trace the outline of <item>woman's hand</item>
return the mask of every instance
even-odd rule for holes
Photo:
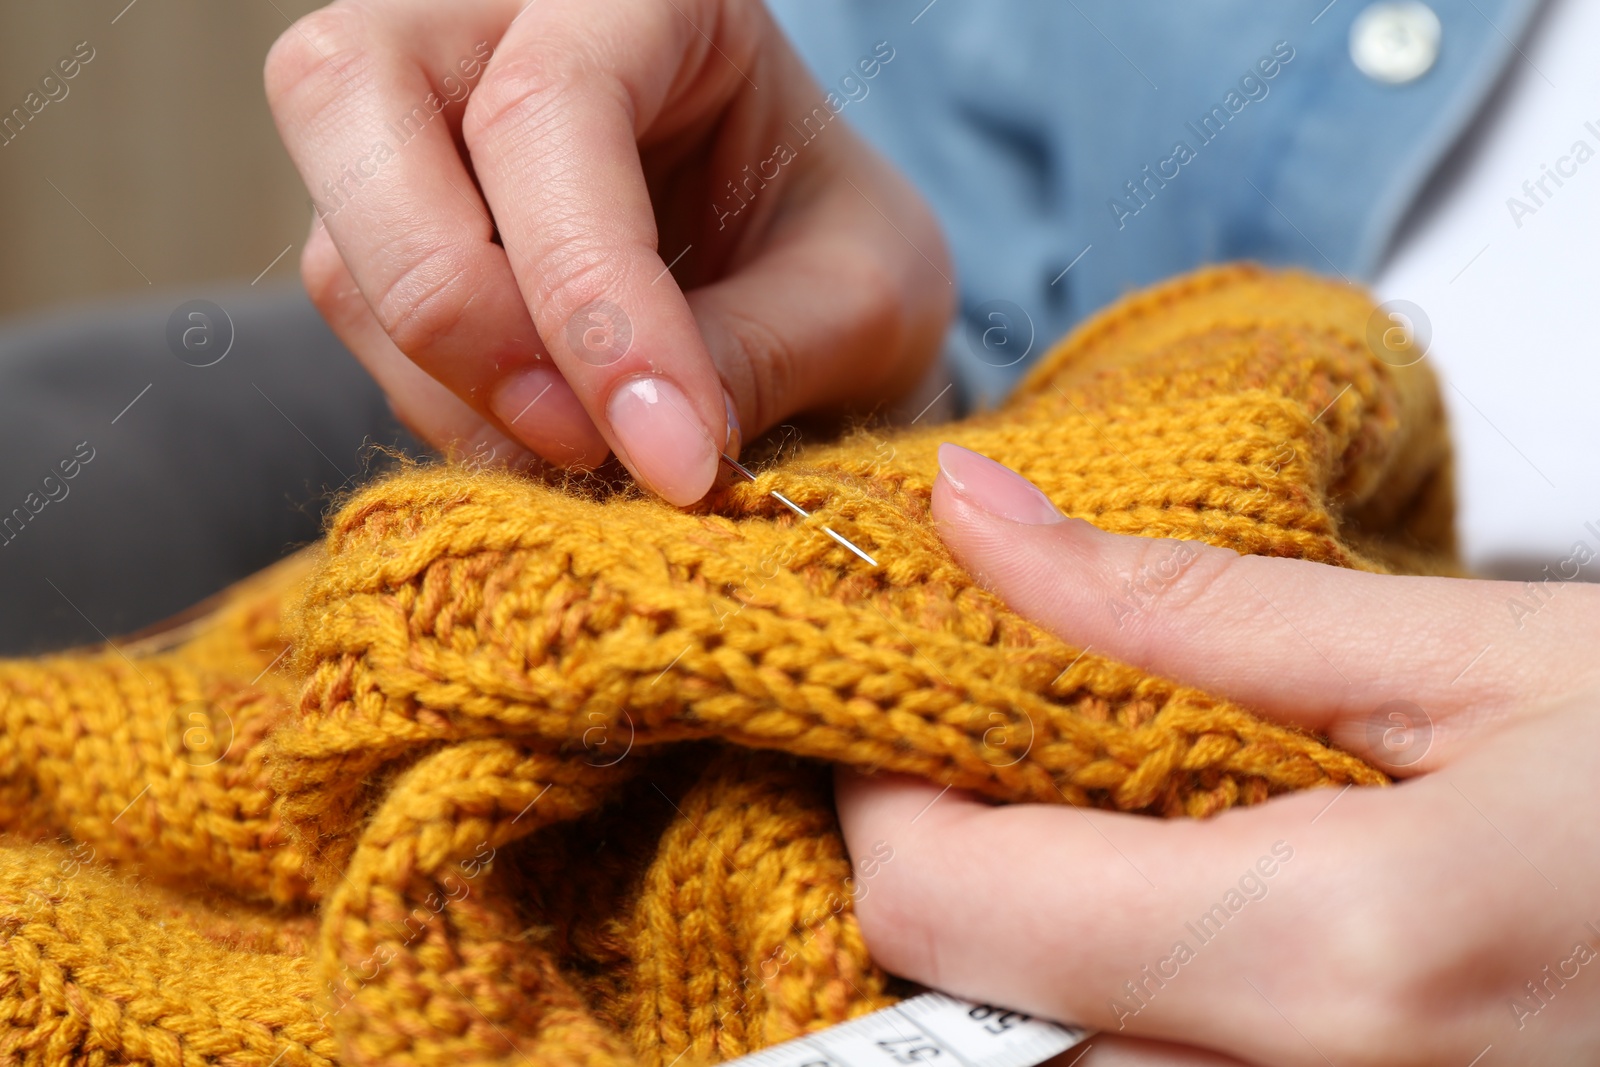
[[[913,190],[849,130],[837,114],[876,77],[892,76],[893,44],[862,42],[861,59],[828,93],[811,79],[757,0],[339,0],[297,22],[276,44],[265,66],[268,95],[282,135],[319,209],[301,268],[316,305],[389,394],[396,412],[430,443],[448,448],[528,449],[557,466],[592,467],[613,450],[644,485],[679,506],[696,501],[714,481],[718,453],[798,412],[873,407],[909,394],[930,369],[955,299],[948,258],[934,219]]]
[[[916,781],[840,775],[840,821],[853,854],[886,841],[895,859],[881,866],[856,911],[873,954],[890,971],[951,992],[1105,1030],[1081,1064],[1201,1062],[1141,1039],[1154,1037],[1271,1065],[1574,1063],[1600,1061],[1600,662],[1600,588],[1557,578],[1532,584],[1376,575],[1201,546],[1161,591],[1133,612],[1114,607],[1125,579],[1170,558],[1174,542],[1113,535],[1061,515],[1021,477],[974,453],[945,444],[932,512],[957,558],[1018,611],[1076,644],[1234,699],[1278,721],[1316,730],[1403,780],[1395,788],[1297,793],[1201,822],[1169,822],[1105,811],[1031,805],[993,807]],[[1564,576],[1595,555],[1584,543]]]

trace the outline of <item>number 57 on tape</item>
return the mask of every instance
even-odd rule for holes
[[[804,1037],[794,1039],[731,1061],[723,1067],[1008,1067],[1032,1067],[1087,1040],[1090,1031],[1039,1020],[1020,1013],[959,1000],[932,991],[906,1000],[899,1004]]]

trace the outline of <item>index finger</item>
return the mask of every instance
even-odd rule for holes
[[[600,6],[584,0],[548,0],[526,9],[504,38],[498,58],[470,103],[463,129],[479,181],[492,207],[525,300],[549,352],[613,450],[641,481],[675,505],[692,504],[710,488],[729,435],[729,403],[687,303],[657,249],[657,228],[637,142],[668,98],[699,35],[689,21],[704,4],[683,3],[684,12],[655,0],[632,0]]]
[[[264,69],[267,92],[281,134],[339,254],[312,256],[305,272],[307,287],[323,314],[335,322],[360,312],[340,307],[327,285],[341,289],[347,271],[381,329],[399,350],[485,418],[555,463],[591,466],[605,459],[605,447],[542,350],[503,249],[494,242],[492,222],[455,143],[454,120],[515,10],[514,0],[444,9],[421,0],[390,3],[379,12],[349,1],[326,6],[297,21],[273,48]],[[544,388],[552,392],[530,416],[525,413]],[[517,395],[504,395],[506,382],[514,383]]]

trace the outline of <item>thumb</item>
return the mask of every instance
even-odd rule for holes
[[[1399,774],[1436,767],[1473,725],[1569,688],[1579,670],[1600,676],[1577,642],[1589,627],[1551,625],[1540,630],[1541,641],[1518,645],[1504,604],[1522,588],[1512,583],[1372,574],[1298,560],[1249,556],[1199,542],[1115,535],[1063,514],[1033,484],[991,459],[949,443],[941,445],[932,508],[942,536],[963,565],[1014,609],[1061,637],[1099,653],[1236,700],[1286,723],[1326,733],[1338,744]],[[1591,620],[1600,606],[1599,589],[1574,588],[1548,610]],[[1426,729],[1433,743],[1424,753],[1396,748],[1395,707],[1411,727]]]

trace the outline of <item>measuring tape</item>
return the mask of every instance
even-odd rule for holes
[[[928,992],[860,1018],[735,1059],[723,1067],[910,1067],[1032,1067],[1083,1042],[1091,1033],[1085,1029],[1064,1026],[1000,1008],[963,1001],[938,992]]]

